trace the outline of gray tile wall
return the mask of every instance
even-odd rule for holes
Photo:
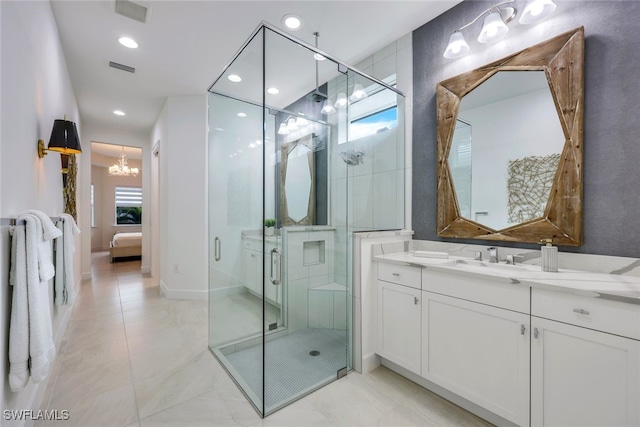
[[[469,22],[479,13],[498,2],[466,0],[413,32],[414,92],[413,115],[413,169],[412,214],[415,239],[466,242],[462,240],[441,239],[436,236],[436,121],[435,89],[438,82],[485,64],[574,28],[585,26],[585,106],[584,129],[584,245],[578,248],[562,247],[561,251],[632,257],[640,255],[640,226],[637,219],[640,215],[640,121],[638,114],[640,103],[640,1],[555,0],[558,9],[544,22],[531,26],[520,25],[515,19],[509,24],[510,30],[505,39],[490,45],[480,45],[476,39],[482,24],[482,19],[463,33],[471,48],[470,55],[456,60],[445,59],[442,55],[452,31]],[[537,245],[504,243],[500,245],[536,249]],[[523,11],[525,0],[516,0],[516,7]],[[466,243],[483,243],[478,240],[467,240]]]

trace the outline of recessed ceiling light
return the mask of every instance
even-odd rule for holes
[[[274,87],[271,87],[267,89],[267,92],[270,94],[274,95],[279,93],[279,91],[278,89]]]
[[[123,111],[119,110],[115,110],[114,109],[113,114],[120,116],[125,116],[125,113]]]
[[[283,15],[282,22],[289,30],[297,30],[301,27],[303,22],[301,18],[297,15],[293,14],[288,14],[284,16]]]
[[[228,76],[228,78],[230,81],[235,83],[243,81],[241,80],[243,79],[239,76],[235,74],[232,74]]]
[[[119,43],[128,48],[138,48],[138,45],[136,41],[128,37],[121,37],[122,38],[119,38]]]
[[[238,114],[237,112],[237,116],[242,118],[247,117],[247,114],[243,112],[239,112]]]

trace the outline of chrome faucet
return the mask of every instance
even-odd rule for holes
[[[491,247],[486,250],[489,251],[489,258],[490,256],[489,262],[492,263],[498,263],[498,248],[496,247]]]

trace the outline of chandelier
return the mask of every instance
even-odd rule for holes
[[[109,167],[108,174],[112,176],[136,176],[140,173],[138,168],[129,168],[127,164],[127,158],[124,152],[124,145],[122,148],[122,152],[116,164]]]

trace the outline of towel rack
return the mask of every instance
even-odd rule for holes
[[[0,218],[0,226],[5,226],[24,225],[25,223],[23,219],[20,224],[16,218]],[[60,221],[64,221],[63,218],[59,217],[50,217],[51,221],[55,223],[55,222]]]

